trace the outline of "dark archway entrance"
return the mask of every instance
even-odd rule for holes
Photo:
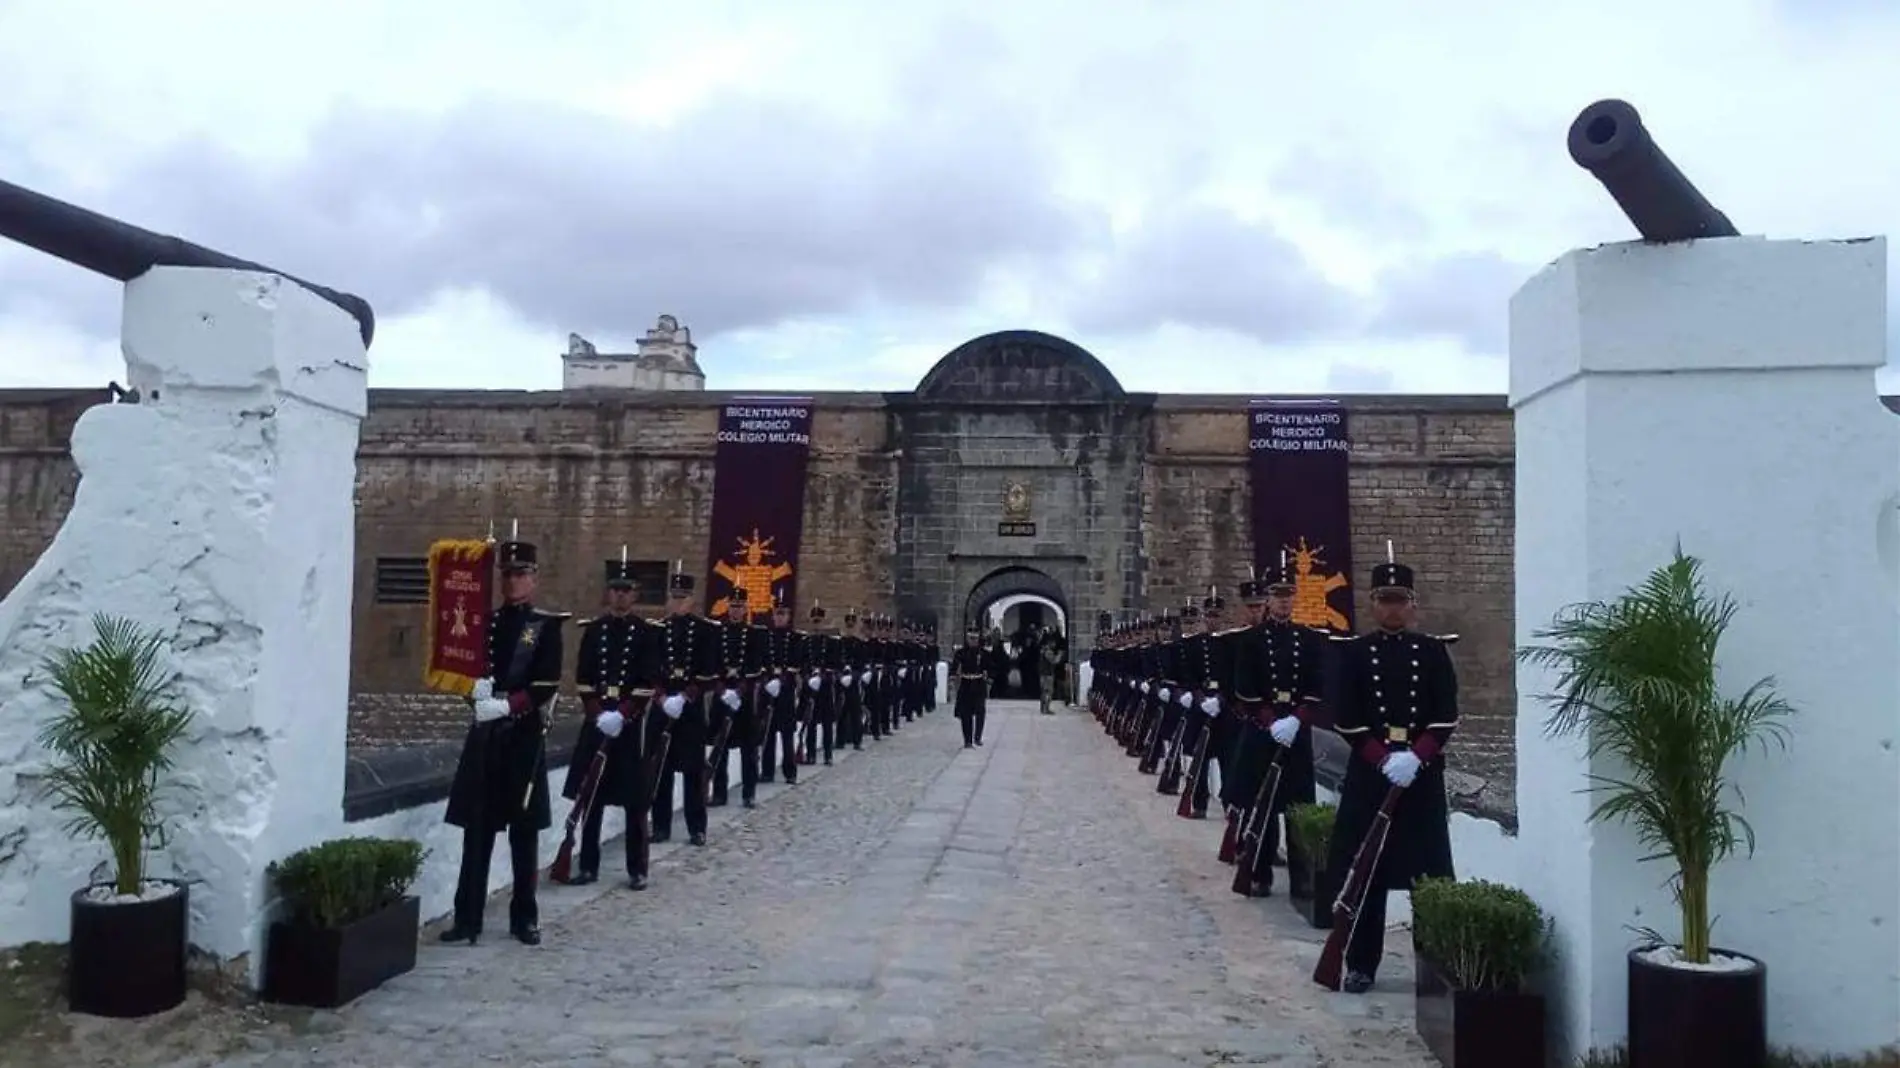
[[[993,570],[972,586],[965,598],[964,620],[983,626],[991,697],[1037,699],[1051,682],[1043,665],[1042,646],[1051,642],[1067,644],[1066,628],[1058,627],[1057,613],[1065,623],[1073,619],[1066,593],[1058,581],[1038,568],[1014,564]],[[1012,614],[1018,622],[1014,630],[997,636],[990,628],[990,607],[1006,600],[1016,602]]]

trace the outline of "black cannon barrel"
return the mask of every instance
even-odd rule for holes
[[[1646,241],[1662,243],[1704,238],[1738,236],[1738,232],[1724,213],[1714,207],[1656,144],[1635,108],[1623,100],[1609,99],[1590,104],[1576,117],[1568,132],[1568,150],[1573,161],[1597,178]]]
[[[350,314],[358,322],[364,346],[369,346],[374,334],[374,311],[363,298],[315,284],[269,267],[250,262],[171,236],[159,234],[0,180],[0,235],[120,282],[128,282],[159,266],[247,270],[281,275]]]

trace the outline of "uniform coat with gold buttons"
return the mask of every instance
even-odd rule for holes
[[[1423,766],[1396,808],[1374,886],[1406,890],[1419,877],[1453,877],[1443,753],[1458,722],[1457,676],[1446,640],[1413,630],[1381,631],[1335,642],[1339,653],[1338,692],[1332,695],[1336,732],[1352,747],[1331,842],[1331,872],[1344,875],[1375,817],[1391,785],[1379,768],[1389,753],[1410,747]]]

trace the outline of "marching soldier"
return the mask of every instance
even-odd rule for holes
[[[512,540],[497,546],[503,604],[491,614],[488,631],[489,677],[477,680],[472,695],[474,718],[465,739],[451,788],[444,822],[464,830],[452,928],[441,935],[442,942],[475,944],[482,929],[495,836],[506,830],[513,872],[513,892],[509,909],[511,935],[526,945],[539,945],[537,887],[540,831],[551,826],[551,804],[546,780],[545,733],[563,669],[562,626],[566,616],[539,610],[532,602],[538,575],[538,550],[532,543]]]
[[[648,800],[652,789],[645,769],[648,710],[654,692],[647,683],[655,674],[652,656],[659,649],[647,623],[634,613],[635,582],[624,558],[607,564],[608,612],[581,624],[581,641],[575,677],[586,718],[578,738],[563,789],[564,798],[578,800],[587,768],[604,746],[607,757],[583,821],[577,871],[569,885],[589,885],[598,879],[603,819],[607,807],[619,807],[627,811],[626,860],[631,890],[645,890],[648,876]]]
[[[1087,661],[1090,672],[1090,681],[1086,698],[1087,704],[1098,720],[1105,718],[1104,701],[1112,690],[1114,680],[1112,667],[1115,624],[1112,613],[1106,610],[1098,612],[1096,639]]]
[[[975,623],[966,625],[963,645],[954,655],[950,671],[956,682],[954,713],[962,726],[964,749],[981,746],[986,713],[989,678],[980,629]]]
[[[701,700],[709,682],[718,681],[717,625],[693,612],[695,581],[692,575],[677,573],[670,577],[668,615],[657,624],[661,653],[657,663],[662,675],[654,685],[661,695],[660,710],[666,722],[658,728],[668,733],[667,757],[652,804],[653,843],[668,842],[671,833],[675,776],[683,780],[685,819],[691,845],[704,846],[707,827],[705,747],[708,741],[708,724]]]
[[[1233,823],[1241,829],[1237,862],[1250,866],[1250,876],[1233,884],[1253,897],[1271,894],[1274,860],[1280,847],[1279,821],[1290,806],[1315,800],[1312,730],[1320,707],[1325,634],[1292,622],[1294,576],[1284,563],[1268,571],[1265,580],[1243,587],[1252,601],[1249,614],[1260,614],[1260,622],[1246,631],[1236,671],[1236,696],[1249,723],[1237,769],[1223,796]],[[1280,764],[1280,778],[1270,802],[1260,796],[1268,769],[1276,759]],[[1305,863],[1290,837],[1287,843],[1289,866]],[[1264,612],[1255,606],[1264,599]]]
[[[771,625],[766,635],[765,653],[766,679],[763,689],[764,712],[762,716],[764,736],[760,757],[760,781],[772,783],[781,750],[783,776],[787,785],[795,785],[797,780],[796,741],[801,682],[805,665],[800,637],[792,625],[792,608],[781,594],[775,598]]]
[[[1359,994],[1372,988],[1383,953],[1388,891],[1407,890],[1421,877],[1454,877],[1442,755],[1458,723],[1457,680],[1447,638],[1415,631],[1417,605],[1412,568],[1389,560],[1371,571],[1371,599],[1377,630],[1342,642],[1338,693],[1334,702],[1337,733],[1353,747],[1342,788],[1331,846],[1329,885],[1341,885],[1390,788],[1404,790],[1392,816],[1389,835],[1345,953],[1344,991]]]
[[[757,728],[753,713],[757,679],[762,672],[763,628],[752,625],[746,589],[736,586],[728,597],[728,618],[718,624],[720,673],[716,703],[708,706],[714,726],[713,752],[709,755],[710,807],[722,807],[729,803],[729,755],[735,743],[740,752],[742,805],[747,808],[755,807],[758,776]]]

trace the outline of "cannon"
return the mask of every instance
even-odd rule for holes
[[[374,335],[374,310],[363,298],[315,284],[269,267],[250,262],[171,236],[159,234],[0,180],[0,236],[121,282],[129,282],[160,266],[227,269],[278,274],[350,314],[357,322],[366,349]]]
[[[1619,99],[1600,100],[1581,110],[1568,132],[1568,152],[1575,163],[1589,172],[1603,185],[1646,242],[1664,243],[1706,238],[1738,236],[1738,232],[1724,213],[1714,207],[1682,173],[1655,142],[1634,107]]]

